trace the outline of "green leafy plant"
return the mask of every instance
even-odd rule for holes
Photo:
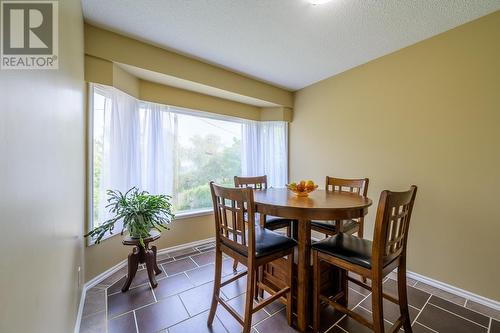
[[[131,237],[139,239],[142,246],[145,247],[143,239],[149,236],[150,231],[154,229],[160,232],[168,229],[168,225],[176,216],[172,213],[171,196],[165,195],[152,195],[145,191],[141,191],[137,188],[133,187],[124,194],[120,191],[108,190],[107,192],[108,198],[106,207],[114,216],[85,235],[85,237],[94,237],[97,245],[108,231],[112,235],[116,222],[123,220],[122,236],[125,230],[129,232]]]

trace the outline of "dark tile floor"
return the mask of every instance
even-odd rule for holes
[[[207,328],[206,321],[210,305],[214,270],[214,257],[213,244],[209,243],[198,247],[158,255],[158,262],[163,271],[158,277],[158,288],[152,289],[149,285],[146,271],[143,267],[137,274],[130,290],[123,294],[120,289],[125,280],[126,268],[121,269],[89,290],[86,296],[80,332],[141,333],[155,332],[176,333],[205,332],[220,333],[239,333],[242,327],[219,305],[217,315],[211,330]],[[413,280],[408,279],[410,314],[413,324],[413,332],[418,333],[440,332],[467,333],[481,332],[500,333],[500,312],[482,305]],[[275,302],[253,315],[253,333],[278,332],[297,332],[287,325],[283,304]],[[325,308],[322,313],[322,332],[341,333],[357,333],[370,332],[365,327],[329,308]],[[244,311],[245,281],[242,279],[223,287],[221,296],[240,313]],[[369,292],[353,284],[350,289],[349,302],[361,316],[371,317],[371,297]],[[384,302],[384,311],[387,327],[398,317],[399,311],[397,306],[389,302]],[[396,283],[390,275],[384,283],[385,292],[396,295]],[[223,271],[226,276],[232,274],[232,259],[226,258]]]

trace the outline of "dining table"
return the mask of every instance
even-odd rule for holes
[[[260,223],[263,227],[267,215],[293,219],[298,221],[296,228],[298,245],[296,287],[296,299],[297,329],[304,333],[310,324],[310,309],[313,307],[308,304],[311,291],[310,275],[311,265],[311,220],[337,221],[336,227],[338,232],[342,232],[342,220],[356,219],[367,215],[368,207],[372,205],[372,200],[357,193],[338,191],[317,190],[306,196],[298,196],[284,188],[269,188],[256,191],[254,195],[256,210],[260,215]]]

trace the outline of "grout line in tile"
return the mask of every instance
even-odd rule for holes
[[[338,325],[346,316],[345,314],[335,322],[327,331],[327,332],[331,330],[332,328],[336,326],[343,330],[343,331],[347,332],[347,331]],[[352,308],[353,310],[357,307],[362,305],[359,305],[366,300],[371,294],[370,292],[368,295],[361,295],[364,297]]]
[[[438,333],[439,333],[439,332],[421,323],[417,321],[416,323],[417,323],[422,326],[428,329],[433,332]],[[412,325],[413,327],[413,324]]]
[[[487,329],[487,327],[469,319],[459,315],[449,310],[443,308],[439,306],[432,303],[428,303],[431,305],[442,310],[454,315],[465,320],[466,320],[479,326]]]
[[[155,294],[154,289],[151,284],[149,284],[154,298],[155,302],[159,302],[158,301]]]
[[[363,298],[367,296],[357,291],[350,287],[347,288],[349,288],[349,292],[350,291],[357,293],[357,294],[362,296]],[[371,295],[371,292],[370,293]]]
[[[491,328],[493,319],[490,317],[489,319],[489,323],[487,332],[490,333],[491,332]]]
[[[261,309],[269,316],[271,315],[265,308],[265,307]]]
[[[136,314],[135,309],[133,312],[135,325],[136,329],[136,333],[140,332],[139,331],[138,327],[138,323]]]
[[[201,267],[201,266],[197,264],[195,260],[193,260],[191,256],[187,257],[197,266],[197,268]]]
[[[492,318],[492,317],[486,314],[480,312],[476,310],[469,308],[464,305],[462,305],[462,306],[453,302],[447,300],[439,296],[431,294],[431,295],[449,302],[461,307],[462,307],[470,311],[480,315],[488,318]],[[435,306],[441,308],[435,304],[431,302],[429,303]]]
[[[345,318],[348,316],[345,314],[343,314],[332,326],[332,327],[336,326],[341,327],[338,324]],[[353,310],[355,308],[354,306]]]
[[[133,310],[130,310],[126,312],[120,314],[112,318],[113,320],[124,316],[131,313],[131,312],[135,311],[135,309],[131,309]]]
[[[280,309],[282,310],[277,311],[273,314],[266,318],[260,321],[259,324],[264,322],[275,316],[279,313],[283,311],[284,311],[284,309]],[[253,328],[253,325],[252,326]]]
[[[219,317],[217,314],[217,308],[216,310],[215,317],[217,318],[223,327],[226,331],[227,332],[229,333],[230,332],[229,329],[228,330],[224,323]],[[253,326],[252,327],[253,329]]]
[[[146,282],[142,284],[134,286],[129,287],[129,290],[138,289],[136,288],[142,287],[146,285],[149,285],[151,287],[150,283],[148,282],[150,281]],[[121,289],[119,290],[108,295],[108,296],[112,296],[117,294],[122,293]],[[157,281],[164,279],[165,278],[162,278]]]
[[[419,312],[418,313],[415,318],[411,324],[413,327],[413,325],[417,320],[418,318],[425,308],[429,301],[432,296],[432,294],[429,294],[429,295],[426,301]]]
[[[335,325],[333,326],[329,329],[329,332],[332,328],[336,327],[340,329],[342,331],[346,333],[350,333],[349,332],[340,326],[339,325]],[[326,332],[324,333],[328,333],[328,331]]]
[[[372,311],[368,309],[361,305],[359,305],[359,307],[366,311],[370,313],[372,313]],[[384,321],[392,325],[394,324],[394,323],[385,318],[384,317]]]
[[[132,311],[136,311],[151,305],[154,304],[158,303],[156,302],[153,302],[146,304],[138,307],[129,311],[126,312],[113,317],[110,319],[114,319],[119,317],[123,315]]]
[[[408,304],[408,307],[414,308],[415,310],[419,311],[422,310],[410,304]]]
[[[174,295],[179,298],[178,299],[182,302],[181,303],[183,306],[185,310],[188,315],[188,318],[191,318],[197,315],[196,313],[194,316],[191,316],[191,315],[179,294]],[[202,312],[204,311],[200,312],[200,313],[204,313]]]

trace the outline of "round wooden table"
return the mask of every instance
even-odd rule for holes
[[[311,254],[310,250],[311,240],[311,220],[344,220],[362,217],[368,213],[368,207],[372,204],[372,200],[354,193],[317,190],[313,192],[307,197],[298,197],[286,189],[272,188],[255,191],[255,197],[256,211],[261,214],[261,226],[265,220],[265,215],[284,217],[298,220],[298,254],[297,263],[298,267],[297,286],[297,326],[300,331],[305,332],[309,323],[308,302],[310,281],[309,276]]]

